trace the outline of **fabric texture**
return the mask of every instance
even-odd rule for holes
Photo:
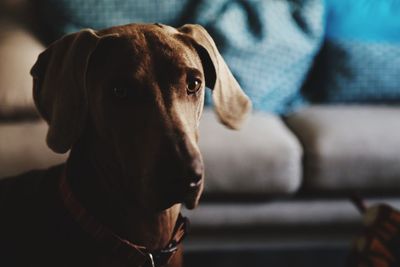
[[[303,145],[305,158],[304,167],[304,183],[305,189],[317,192],[330,191],[338,193],[343,192],[349,192],[353,190],[368,192],[387,192],[399,190],[400,168],[400,108],[396,107],[362,106],[312,106],[286,117],[289,126],[297,136]]]
[[[37,117],[32,96],[32,79],[29,73],[30,68],[34,63],[37,57],[44,47],[32,34],[22,28],[22,26],[10,21],[2,20],[0,22],[0,118],[4,119],[23,118],[30,118]]]
[[[313,102],[322,103],[400,103],[400,30],[400,2],[391,0],[376,1],[372,0],[356,0],[352,1],[338,0],[327,0],[326,40],[316,60],[312,71],[304,88],[305,95]]]
[[[264,113],[256,113],[249,117],[240,131],[234,131],[227,129],[219,123],[215,115],[210,110],[206,109],[203,115],[200,125],[200,139],[199,146],[204,159],[205,169],[205,194],[248,194],[266,196],[270,194],[289,194],[295,192],[301,184],[301,164],[302,150],[300,145],[294,136],[277,116]]]
[[[204,25],[211,33],[215,39],[227,63],[246,92],[251,99],[255,110],[271,111],[277,113],[284,113],[294,109],[305,103],[299,91],[312,64],[315,55],[318,51],[323,37],[323,28],[324,10],[323,1],[315,0],[289,1],[239,1],[209,0],[201,1],[194,13],[194,22]]]
[[[283,113],[303,104],[303,99],[300,95],[299,91],[308,72],[323,36],[323,23],[324,9],[322,0],[305,0],[271,1],[253,0],[249,1],[239,0],[209,0],[159,1],[153,0],[145,1],[71,0],[45,0],[41,10],[41,17],[57,36],[84,28],[89,27],[97,29],[134,22],[158,22],[175,26],[179,26],[186,23],[197,23],[202,25],[210,32],[227,63],[240,84],[252,100],[256,110],[262,110]]]
[[[62,35],[68,33],[75,32],[84,28],[90,27],[97,30],[113,26],[132,23],[152,23],[157,22],[176,26],[189,0],[171,0],[167,1],[151,0],[142,1],[140,0],[55,0],[46,0],[40,3],[39,9],[44,21],[51,30],[57,35]]]
[[[366,41],[375,41],[379,42],[384,41],[394,43],[400,42],[400,22],[399,18],[400,10],[400,2],[396,0],[382,0],[378,1],[372,0],[354,0],[350,1],[344,0],[326,0],[327,15],[326,36],[331,39],[341,38],[346,39],[354,39]]]
[[[184,214],[190,217],[192,225],[194,229],[227,229],[238,228],[246,226],[246,237],[250,234],[251,229],[257,228],[273,230],[275,225],[278,229],[280,239],[285,236],[297,239],[293,235],[293,231],[282,231],[282,226],[285,229],[298,229],[303,226],[320,228],[322,227],[331,233],[338,229],[343,235],[342,228],[336,226],[353,225],[360,225],[361,216],[359,212],[348,199],[331,200],[329,199],[296,199],[295,201],[281,200],[276,200],[272,202],[238,203],[204,203],[194,210],[183,210]],[[400,202],[398,198],[377,200],[375,199],[368,199],[367,203],[370,205],[382,202],[387,203],[397,208],[400,208]],[[309,238],[309,231],[303,232],[303,234]],[[217,231],[212,234],[218,234],[223,233],[223,231]],[[268,240],[273,235],[267,235]],[[258,230],[257,234],[262,234]]]
[[[67,156],[54,153],[46,145],[45,139],[48,127],[44,121],[39,121],[35,122],[2,122],[0,125],[0,179],[3,177],[15,175],[34,169],[43,169],[60,163],[65,161]]]

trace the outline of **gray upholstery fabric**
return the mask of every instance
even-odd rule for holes
[[[314,106],[290,115],[287,119],[288,124],[299,138],[304,147],[305,161],[305,173],[304,182],[307,189],[320,190],[354,190],[377,191],[383,189],[395,190],[400,188],[400,108],[371,106]]]
[[[55,165],[64,161],[67,155],[61,155],[53,153],[47,146],[45,141],[48,125],[43,121],[37,121],[35,122],[18,122],[0,123],[0,178],[7,176],[15,175],[32,169],[40,169]]]
[[[264,227],[278,226],[283,227],[300,227],[306,225],[310,226],[349,225],[356,224],[361,226],[362,220],[362,215],[350,201],[346,199],[325,200],[321,199],[309,200],[283,200],[270,202],[250,203],[203,203],[197,208],[193,210],[183,210],[184,214],[190,216],[191,224],[194,228],[210,228],[249,227],[253,226]],[[400,209],[400,200],[397,198],[389,198],[385,199],[366,199],[365,202],[368,207],[383,203],[391,205],[396,209]]]
[[[206,171],[205,191],[209,193],[238,193],[261,194],[284,194],[296,191],[301,183],[301,160],[302,152],[301,147],[294,135],[288,130],[279,117],[271,114],[261,113],[251,115],[240,131],[234,131],[227,129],[217,121],[216,116],[209,110],[205,110],[200,126],[200,148],[204,158]]]
[[[0,19],[0,107],[0,117],[9,117],[25,115],[31,117],[36,114],[36,110],[34,106],[32,95],[32,78],[30,74],[30,69],[35,62],[40,52],[44,51],[44,46],[29,32],[24,29],[24,27],[6,19]]]

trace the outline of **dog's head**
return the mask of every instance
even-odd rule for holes
[[[198,126],[203,107],[205,86],[212,89],[215,110],[221,122],[231,128],[237,129],[251,108],[251,104],[232,75],[210,36],[200,25],[186,25],[178,29],[160,24],[130,24],[100,31],[84,30],[66,36],[52,44],[39,57],[31,72],[34,79],[34,99],[39,111],[49,124],[47,143],[55,152],[63,153],[74,147],[83,136],[90,136],[84,142],[92,142],[93,151],[105,167],[115,178],[122,193],[145,206],[161,209],[167,208],[175,203],[185,203],[188,208],[195,208],[203,188],[203,163],[197,143],[198,139]]]

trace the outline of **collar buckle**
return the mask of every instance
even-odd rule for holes
[[[152,254],[153,253],[147,252],[149,253],[146,253],[147,258],[148,258],[146,262],[148,262],[150,265],[150,267],[156,267],[155,265],[154,258]]]

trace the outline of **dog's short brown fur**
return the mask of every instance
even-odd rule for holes
[[[98,31],[86,30],[66,36],[54,43],[40,55],[31,73],[34,78],[34,99],[40,113],[49,124],[47,143],[56,152],[63,153],[71,149],[70,156],[66,164],[43,171],[36,171],[0,181],[0,265],[7,261],[14,266],[128,266],[127,262],[101,247],[76,223],[62,204],[58,190],[59,177],[65,172],[73,192],[85,208],[99,221],[126,239],[152,250],[163,248],[169,241],[182,203],[191,209],[197,206],[203,187],[203,162],[197,145],[199,120],[202,112],[205,86],[213,89],[213,101],[216,112],[221,122],[231,128],[238,128],[250,109],[250,103],[227,67],[210,36],[200,25],[186,25],[178,29],[160,24],[143,25],[131,24]],[[173,257],[167,266],[181,266],[181,251]]]

